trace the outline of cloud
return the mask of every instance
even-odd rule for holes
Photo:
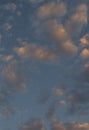
[[[38,12],[38,17],[42,18],[49,17],[57,17],[64,16],[66,14],[67,10],[65,3],[61,2],[50,2],[47,4],[45,4],[39,7]]]
[[[25,81],[26,76],[25,73],[23,74],[22,75],[23,71],[20,69],[22,69],[20,65],[19,67],[19,63],[16,61],[14,60],[8,63],[8,64],[3,66],[2,72],[2,76],[5,84],[8,86],[10,86],[8,87],[12,90],[10,91],[15,91],[13,92],[18,91],[23,91],[21,90],[27,89],[27,87]]]
[[[73,122],[65,123],[61,123],[57,121],[58,122],[54,122],[51,127],[51,130],[88,130],[89,128],[89,123],[81,123]]]
[[[8,86],[5,86],[2,82],[2,87],[0,87],[0,116],[7,118],[6,117],[8,118],[9,117],[16,112],[15,106],[12,104],[13,96],[12,97],[13,93],[12,89]]]
[[[53,124],[53,125],[51,129],[52,130],[66,130],[65,126],[61,123],[57,123]]]
[[[19,129],[22,130],[46,130],[44,126],[44,122],[42,120],[34,119],[30,121],[26,124],[22,125],[23,126]]]
[[[3,72],[2,72],[4,77],[8,80],[13,82],[14,81],[15,81],[17,77],[16,78],[16,74],[14,70],[14,68],[11,64],[9,65],[4,67]]]
[[[84,59],[89,58],[89,49],[85,48],[84,48],[81,53],[80,56],[80,57]]]
[[[89,82],[89,63],[88,61],[85,65],[84,63],[83,72],[84,78],[86,82]]]
[[[18,55],[19,56],[23,58],[34,58],[40,60],[44,60],[47,61],[45,60],[49,61],[57,59],[56,58],[56,57],[55,53],[51,52],[49,49],[41,47],[37,47],[37,46],[33,44],[34,45],[28,44],[22,47],[18,47],[14,49],[15,51]]]
[[[87,122],[83,123],[73,122],[75,121],[71,122],[68,122],[64,123],[59,121],[59,120],[55,118],[54,120],[51,120],[50,125],[50,130],[88,130],[89,128],[89,123]],[[27,123],[25,123],[25,124],[21,126],[20,130],[47,130],[45,127],[44,122],[41,120],[37,119],[33,119]]]
[[[14,12],[15,11],[17,7],[15,3],[8,3],[4,5],[4,9],[10,11]]]
[[[69,19],[66,23],[66,29],[69,35],[71,36],[75,35],[73,36],[76,36],[80,33],[83,28],[83,27],[87,24],[88,20],[87,16],[88,18],[87,13],[88,8],[86,4],[82,4],[78,6],[77,6],[74,13],[71,15]]]
[[[10,117],[12,115],[16,112],[17,112],[17,110],[15,104],[13,103],[14,97],[13,99],[14,95],[15,94],[18,92],[22,92],[26,90],[27,90],[27,84],[26,80],[27,78],[26,74],[24,70],[26,68],[23,68],[21,63],[15,60],[16,59],[11,60],[12,56],[12,55],[8,56],[5,56],[3,60],[3,65],[1,69],[1,73],[0,75],[1,79],[0,94],[0,115],[3,117]]]
[[[58,106],[65,106],[66,105],[66,101],[64,100],[60,100],[58,104],[60,105]]]
[[[60,96],[64,94],[64,90],[62,89],[57,88],[57,90],[56,88],[54,93],[56,96]]]
[[[7,31],[11,29],[12,27],[13,26],[9,23],[5,23],[4,26],[5,30],[7,30]]]
[[[89,128],[89,123],[78,123],[74,122],[72,123],[66,124],[66,130],[72,130],[70,129],[75,130],[88,130]]]
[[[89,91],[89,86],[88,88],[89,84],[89,64],[87,60],[84,62],[84,60],[82,64],[82,62],[79,64],[79,68],[77,63],[77,68],[73,70],[71,70],[71,73],[75,73],[73,77],[73,74],[71,78],[72,80],[72,84],[74,87],[73,89],[69,88],[69,91],[67,101],[68,103],[69,101],[70,105],[68,105],[68,115],[70,112],[70,114],[85,115],[86,115],[87,112],[89,112],[89,93],[88,95]]]
[[[45,0],[28,0],[33,4],[43,2]]]
[[[63,55],[70,54],[72,55],[77,53],[78,48],[77,47],[70,38],[70,37],[67,32],[64,26],[56,20],[49,20],[45,22],[44,27],[44,31],[50,41],[52,41],[52,43],[54,43],[57,48],[58,53],[65,54]]]
[[[70,40],[68,41],[66,41],[63,45],[63,49],[66,54],[71,54],[72,55],[77,53],[78,49],[76,45]]]
[[[52,40],[55,40],[53,41],[58,42],[59,45],[61,43],[59,42],[64,42],[68,40],[68,38],[69,40],[68,35],[66,31],[64,26],[59,22],[55,19],[52,19],[45,21],[44,26],[43,30],[44,28],[43,32],[45,29],[45,34],[46,32],[48,37],[49,36],[48,38],[52,38]]]
[[[0,60],[5,61],[3,62],[7,62],[13,60],[14,56],[10,54],[11,55],[0,55]]]
[[[80,43],[83,45],[89,45],[89,34],[85,34],[81,39],[80,37]]]
[[[83,4],[80,4],[76,7],[76,11],[79,12],[85,12],[85,14],[88,10],[88,8],[86,4],[85,3],[81,3]]]

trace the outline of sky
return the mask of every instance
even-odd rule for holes
[[[89,0],[14,0],[0,0],[0,130],[89,130]]]

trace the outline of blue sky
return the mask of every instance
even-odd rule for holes
[[[1,0],[0,3],[0,130],[64,130],[89,130],[89,67],[89,24],[89,0],[18,0],[14,1],[10,0]]]

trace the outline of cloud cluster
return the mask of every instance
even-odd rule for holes
[[[86,123],[70,122],[63,123],[61,122],[57,119],[53,121],[52,120],[51,129],[49,130],[88,130],[89,128],[89,123],[88,122]]]
[[[21,67],[21,64],[14,59],[12,55],[6,55],[8,56],[4,56],[2,57],[3,63],[3,65],[1,69],[0,67],[1,71],[0,77],[2,80],[1,79],[0,94],[0,115],[2,116],[9,117],[17,111],[15,107],[16,107],[14,103],[13,102],[14,98],[13,98],[15,93],[20,92],[22,92],[27,89],[27,82],[24,80],[27,78],[24,69],[23,71],[23,67]]]
[[[78,5],[71,11],[73,11],[67,19],[66,21],[64,16],[68,13],[66,4],[62,2],[57,2],[51,1],[53,2],[50,2],[43,4],[39,7],[38,8],[36,15],[37,15],[37,22],[41,25],[37,27],[39,28],[37,29],[40,30],[41,34],[47,40],[48,44],[50,40],[50,44],[54,44],[57,49],[56,48],[56,52],[58,52],[58,54],[68,55],[68,56],[72,55],[77,54],[78,50],[78,47],[74,40],[72,40],[72,37],[76,36],[80,36],[79,35],[83,28],[87,25],[88,18],[88,8],[86,4],[84,3]],[[63,23],[61,22],[64,17],[65,22]],[[63,18],[59,18],[57,17],[63,16]],[[38,33],[40,31],[36,32]],[[83,38],[82,41],[84,41]]]
[[[38,47],[34,44],[30,45],[32,44],[28,44],[21,47],[18,47],[14,49],[15,51],[18,55],[19,56],[23,58],[34,58],[40,60],[46,60],[44,61],[48,60],[49,61],[57,59],[56,58],[56,57],[55,53],[50,51],[49,49],[42,47]]]
[[[43,35],[46,35],[47,40],[48,39],[53,43],[54,43],[57,49],[56,52],[58,52],[60,55],[60,53],[66,55],[67,53],[67,55],[71,54],[72,55],[77,53],[78,48],[77,47],[70,38],[69,35],[66,30],[64,26],[55,19],[50,19],[52,20],[47,20],[44,24],[42,28],[45,29],[42,31],[46,34]]]
[[[38,73],[40,74],[39,78],[36,72],[31,73],[33,82],[36,81],[35,77],[41,79],[37,83],[35,87],[31,88],[33,92],[37,89],[36,94],[41,96],[38,97],[39,102],[44,104],[38,104],[41,105],[48,105],[45,103],[49,103],[49,106],[46,111],[44,116],[49,120],[55,118],[57,107],[61,113],[61,108],[64,107],[67,111],[69,115],[79,113],[77,114],[83,115],[85,111],[89,111],[89,61],[88,63],[89,55],[89,33],[85,34],[82,38],[78,39],[79,44],[73,38],[79,35],[84,26],[88,23],[88,8],[86,4],[81,4],[75,7],[71,12],[68,17],[68,12],[66,3],[61,2],[53,1],[44,2],[36,7],[36,3],[42,2],[44,0],[35,1],[37,0],[31,0],[27,2],[32,3],[37,11],[33,11],[35,15],[36,19],[32,17],[33,23],[41,25],[37,27],[38,31],[37,33],[41,32],[40,38],[39,36],[36,42],[34,39],[30,44],[27,37],[28,43],[24,42],[19,38],[15,39],[19,44],[12,47],[12,50],[9,50],[9,54],[5,54],[0,51],[0,61],[2,61],[2,67],[0,80],[4,79],[3,80],[4,87],[0,88],[0,104],[4,109],[3,113],[8,115],[14,111],[11,107],[7,106],[8,102],[12,101],[10,96],[19,91],[27,89],[27,85],[30,82],[27,82],[29,76],[29,72],[31,66],[29,66],[31,59],[35,61],[37,68],[38,61],[45,61],[43,62],[58,60],[58,69],[56,65],[51,66],[47,69],[48,66],[39,63],[39,71],[45,71],[45,73]],[[66,123],[56,122],[52,122],[51,126],[51,130],[89,130],[89,123],[82,123],[72,122]],[[46,129],[42,120],[36,120],[32,120],[22,126],[19,130],[46,130]],[[4,10],[14,12],[17,8],[16,4],[12,3],[9,3],[4,6]],[[53,95],[49,98],[51,91],[54,87],[47,81],[52,79],[54,84],[57,81],[61,88],[55,88]],[[3,23],[5,31],[11,31],[12,25],[10,22]],[[67,87],[67,93],[62,87],[62,81]],[[47,47],[42,47],[46,40]],[[25,11],[21,12],[21,18],[25,12]],[[32,36],[35,29],[31,30]],[[49,79],[48,80],[44,80],[44,76]],[[37,45],[38,41],[40,41],[40,46]],[[52,71],[48,77],[45,76]],[[0,40],[2,40],[2,35],[0,35]],[[40,86],[38,91],[36,86]],[[62,57],[65,61],[61,62]],[[18,21],[15,21],[17,26]],[[36,44],[33,44],[33,41],[35,41]],[[71,58],[69,58],[70,56],[75,56]],[[49,90],[48,85],[51,86]],[[14,38],[9,40],[13,41]],[[13,29],[15,28],[13,23]],[[35,40],[35,34],[33,37]],[[63,108],[62,112],[64,112],[64,108]],[[60,58],[60,62],[59,60],[58,56]],[[17,29],[16,32],[20,29]],[[46,85],[43,85],[44,82]],[[79,53],[79,49],[81,50]],[[44,38],[45,40],[41,39]],[[14,54],[13,56],[12,51]],[[50,69],[50,71],[47,70]],[[51,104],[50,102],[51,99]]]
[[[84,123],[72,122],[63,123],[59,121],[54,119],[55,120],[51,121],[50,130],[88,130],[89,128],[89,123],[87,122]],[[29,122],[21,126],[20,130],[46,130],[44,123],[42,120],[34,119]]]

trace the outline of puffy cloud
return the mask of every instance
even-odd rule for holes
[[[35,50],[34,55],[37,59],[43,60],[47,60],[45,59],[50,60],[56,59],[55,58],[55,54],[54,53],[50,53],[52,52],[47,50],[48,49],[43,48],[39,48]]]
[[[59,42],[64,42],[68,40],[69,39],[68,34],[66,31],[64,26],[55,19],[50,20],[46,21],[44,25],[44,29],[47,34],[48,37],[49,35],[49,39],[51,36],[52,40],[54,40],[56,43],[57,41],[59,45],[61,43]]]
[[[66,54],[72,54],[70,55],[75,54],[76,54],[78,50],[77,46],[70,40],[68,41],[66,41],[63,45],[63,49]]]
[[[89,45],[89,34],[84,35],[80,40],[80,43],[83,45]]]
[[[23,58],[27,58],[31,57],[39,60],[55,60],[56,56],[55,54],[48,49],[47,48],[37,47],[36,45],[32,45],[28,44],[22,47],[15,48],[15,52],[21,57]]]
[[[53,17],[51,16],[58,17],[62,16],[66,14],[67,10],[65,3],[61,2],[60,3],[58,2],[50,2],[47,4],[45,4],[38,9],[38,15],[40,18],[49,17]]]
[[[36,47],[37,46],[31,45],[26,45],[24,46],[15,48],[15,50],[19,56],[24,57],[28,57],[32,55],[34,50]]]
[[[76,7],[76,11],[81,12],[85,12],[85,14],[88,10],[88,8],[86,4],[84,3],[85,4],[80,4]]]
[[[80,56],[81,58],[86,59],[84,58],[89,58],[89,49],[85,48],[84,48],[81,53]]]
[[[76,13],[71,14],[73,15],[69,17],[71,18],[67,21],[66,26],[67,32],[71,35],[69,36],[73,35],[71,36],[76,35],[77,36],[81,31],[84,26],[85,25],[86,25],[88,20],[87,19],[87,12],[88,8],[86,4],[82,4],[78,6],[77,5],[75,12]]]
[[[53,42],[54,42],[57,47],[58,52],[62,54],[72,54],[70,55],[77,53],[78,48],[77,47],[72,41],[69,36],[64,26],[61,24],[56,20],[50,20],[46,22],[45,25],[44,29],[46,34],[48,35],[46,36],[50,38],[49,39]]]

